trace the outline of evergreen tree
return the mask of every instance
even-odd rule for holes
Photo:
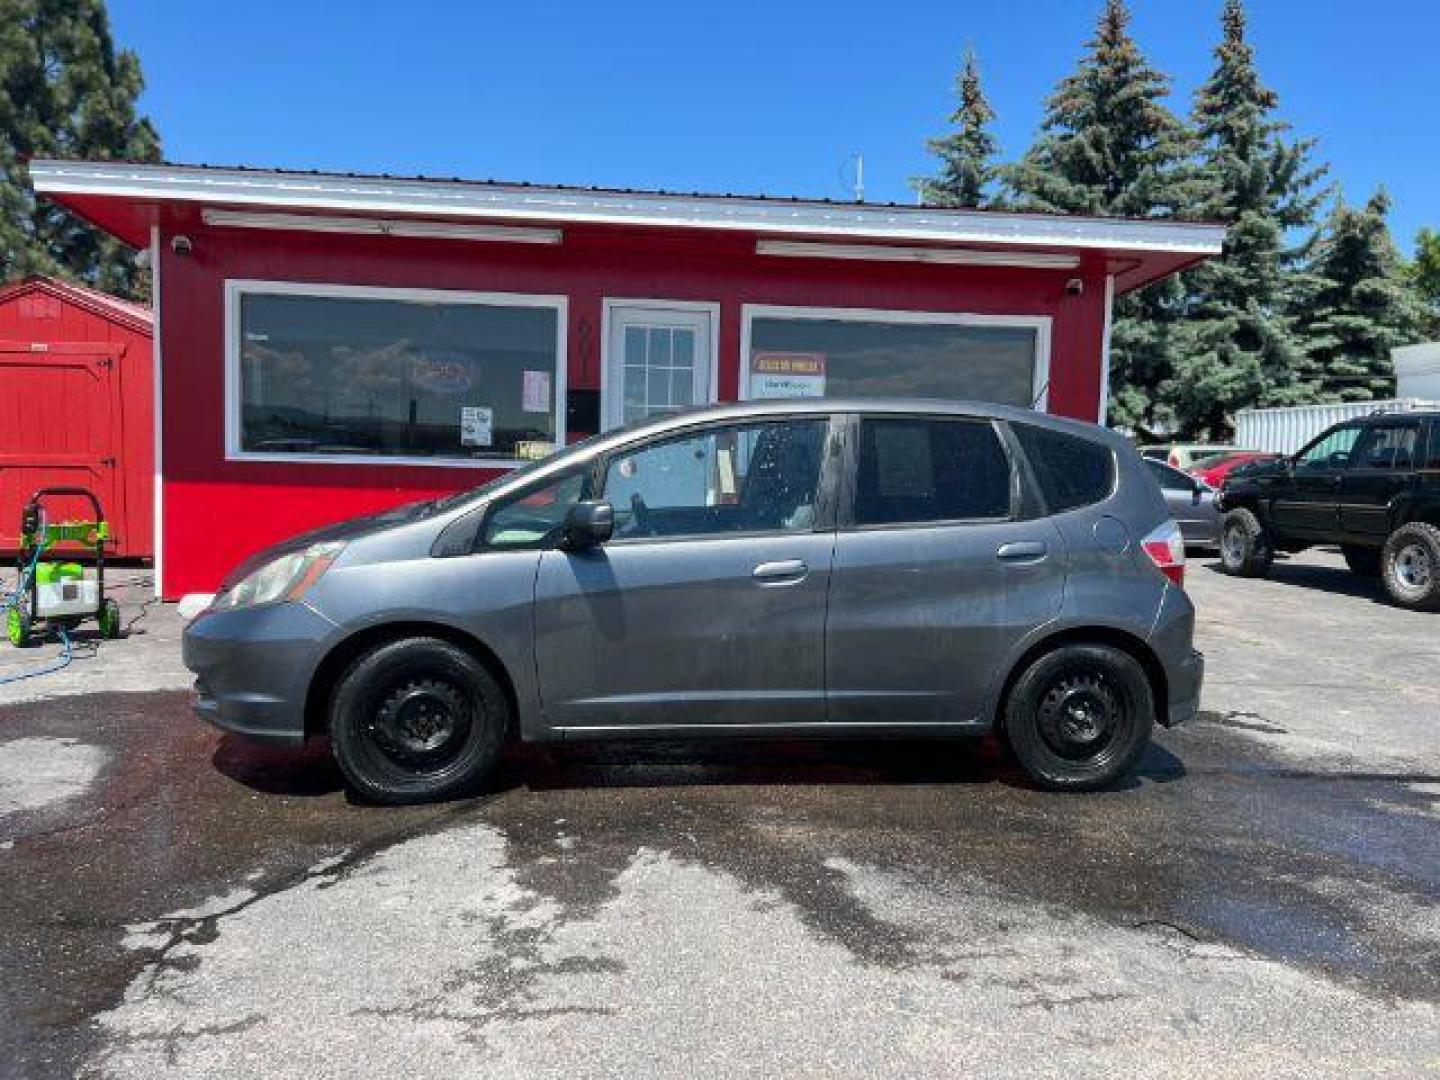
[[[1170,85],[1168,78],[1149,64],[1129,33],[1130,14],[1123,0],[1107,0],[1095,32],[1075,72],[1063,80],[1048,100],[1040,137],[1020,161],[1004,171],[1005,184],[1016,208],[1032,211],[1139,217],[1175,216],[1187,213],[1194,199],[1194,180],[1189,162],[1194,144],[1188,128],[1165,104]],[[1112,421],[1151,431],[1171,420],[1158,395],[1171,379],[1172,339],[1183,304],[1179,281],[1172,279],[1125,297],[1116,304],[1111,353]]]
[[[1423,314],[1406,278],[1402,260],[1387,226],[1389,198],[1381,189],[1360,209],[1338,200],[1317,241],[1309,270],[1311,284],[1301,328],[1308,345],[1301,375],[1316,400],[1370,400],[1393,396],[1395,383],[1390,352],[1395,346],[1414,343],[1418,338]]]
[[[939,175],[932,178],[918,178],[912,181],[924,204],[943,207],[975,208],[994,201],[989,193],[997,174],[995,159],[1000,146],[989,129],[996,116],[983,92],[978,62],[974,49],[967,47],[960,72],[956,80],[957,107],[950,117],[954,129],[950,134],[927,141],[927,148],[942,162]]]
[[[1180,429],[1191,434],[1219,435],[1237,409],[1258,404],[1295,404],[1303,400],[1304,389],[1295,380],[1303,349],[1295,334],[1290,310],[1298,252],[1286,242],[1295,229],[1311,228],[1323,193],[1316,188],[1325,170],[1309,164],[1314,140],[1284,141],[1288,126],[1275,118],[1278,96],[1260,81],[1252,48],[1246,38],[1246,14],[1241,0],[1225,0],[1215,70],[1196,93],[1192,122],[1200,143],[1197,212],[1229,223],[1223,255],[1187,275],[1186,316],[1178,334],[1175,373],[1169,395]]]
[[[1440,338],[1440,234],[1428,228],[1422,228],[1417,236],[1415,257],[1408,267],[1409,278],[1418,298],[1424,309],[1424,324],[1421,332],[1430,340]]]
[[[55,274],[125,296],[141,295],[147,286],[129,248],[51,203],[35,200],[24,165],[30,158],[50,156],[94,160],[157,161],[160,155],[158,135],[148,119],[137,117],[136,100],[144,84],[137,55],[115,49],[103,0],[0,0],[0,281],[37,273]]]

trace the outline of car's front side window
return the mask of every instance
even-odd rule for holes
[[[1005,518],[1011,514],[1012,483],[1009,459],[993,426],[985,421],[899,417],[862,420],[857,467],[854,519],[857,526],[912,524]]]
[[[502,500],[487,513],[483,528],[482,543],[485,548],[500,549],[532,547],[550,542],[556,538],[563,527],[571,507],[583,497],[588,468],[582,468]]]
[[[1337,429],[1322,437],[1301,453],[1297,461],[1297,468],[1306,471],[1322,471],[1347,468],[1354,447],[1359,438],[1362,429],[1356,425]]]
[[[616,455],[608,465],[601,495],[615,508],[615,539],[659,539],[738,533],[811,531],[816,524],[819,483],[827,425],[827,418],[785,419],[713,427],[656,441]]]

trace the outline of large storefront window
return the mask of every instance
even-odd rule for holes
[[[743,358],[745,395],[750,398],[791,397],[918,397],[979,400],[1034,407],[1044,401],[1048,364],[1048,320],[1041,318],[1008,318],[937,314],[757,308],[748,311],[749,353]]]
[[[232,413],[231,452],[240,456],[488,461],[503,462],[544,455],[559,442],[557,401],[563,399],[561,341],[563,303],[552,298],[479,296],[416,291],[333,288],[233,282],[229,284]]]

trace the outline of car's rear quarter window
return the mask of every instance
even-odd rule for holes
[[[1056,513],[1100,502],[1110,495],[1115,483],[1115,463],[1113,451],[1105,445],[1083,438],[1024,423],[1013,424],[1013,430],[1031,466],[1049,512]]]

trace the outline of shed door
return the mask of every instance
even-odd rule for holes
[[[13,551],[18,548],[21,509],[37,488],[74,485],[92,490],[100,500],[114,536],[119,536],[126,523],[117,466],[120,431],[117,366],[119,346],[54,346],[46,351],[0,346],[0,550]],[[57,499],[46,503],[55,518],[91,516],[83,500]]]

